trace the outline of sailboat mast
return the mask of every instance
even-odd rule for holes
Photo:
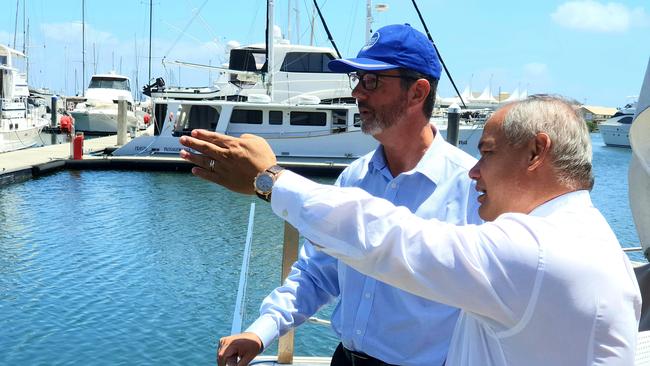
[[[371,0],[367,0],[366,11],[366,24],[365,41],[366,45],[369,41],[370,37],[372,33],[372,24],[373,20],[372,15],[372,7]]]
[[[272,99],[273,87],[273,79],[274,57],[274,0],[268,0],[267,3],[267,47],[267,58],[266,83],[267,93]]]
[[[85,80],[85,2],[86,1],[82,0],[82,89],[82,96],[85,96],[85,91],[86,87]]]
[[[287,40],[291,41],[291,0],[288,0],[287,17]]]
[[[29,67],[30,61],[29,63],[29,58],[26,52],[24,52],[26,65],[26,82],[28,83],[30,82],[29,75],[30,75],[29,71]],[[25,43],[26,43],[25,49],[29,51],[29,21],[27,18],[26,37]]]
[[[17,31],[18,23],[19,5],[19,0],[16,0],[16,6],[15,23],[14,32],[13,47],[11,48],[16,49],[16,45]]]
[[[26,55],[26,0],[23,0],[23,54]]]
[[[151,63],[152,43],[152,0],[150,0],[149,9],[150,10],[149,15],[149,46],[148,65],[148,84],[151,80]]]

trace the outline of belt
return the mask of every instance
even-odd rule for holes
[[[389,364],[381,360],[375,358],[366,354],[350,350],[349,350],[343,346],[341,347],[343,352],[348,360],[352,366],[394,366],[396,365]]]

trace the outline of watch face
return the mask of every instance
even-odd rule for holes
[[[272,189],[274,181],[271,175],[269,174],[262,174],[257,177],[256,184],[256,188],[261,192],[270,192]]]

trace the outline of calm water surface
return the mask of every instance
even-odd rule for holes
[[[245,324],[254,321],[261,298],[279,283],[281,258],[282,222],[272,214],[268,205],[255,198],[228,193],[224,189],[182,173],[89,171],[64,171],[42,178],[0,188],[0,364],[14,365],[63,364],[150,364],[213,365],[217,339],[230,331],[250,204],[255,201],[257,205]],[[631,153],[629,149],[603,147],[600,135],[593,135],[596,182],[592,199],[606,216],[623,245],[638,245],[627,198],[627,167]],[[296,355],[330,355],[337,342],[328,328],[307,323],[298,329]],[[331,308],[327,308],[318,316],[327,318]],[[276,354],[275,344],[266,353]]]

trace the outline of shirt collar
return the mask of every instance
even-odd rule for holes
[[[549,216],[553,213],[568,207],[585,206],[592,207],[593,205],[590,196],[589,191],[585,190],[580,190],[563,194],[542,204],[531,211],[529,215],[532,216],[544,217]]]
[[[430,125],[434,132],[434,139],[429,147],[414,169],[401,174],[409,175],[419,173],[425,176],[437,185],[442,179],[445,167],[445,156],[444,151],[446,142],[434,125]],[[387,163],[385,158],[383,146],[379,144],[368,163],[369,171],[376,170],[380,172],[385,172],[390,176],[387,170]]]

